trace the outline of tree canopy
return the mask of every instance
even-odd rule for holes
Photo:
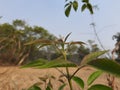
[[[55,36],[51,34],[46,30],[43,28],[38,26],[34,26],[32,27],[26,24],[26,22],[22,20],[17,20],[19,19],[12,21],[12,24],[6,23],[0,25],[0,61],[3,63],[7,63],[16,64],[21,63],[26,59],[31,59],[29,58],[34,59],[30,57],[35,57],[39,56],[37,55],[39,51],[38,47],[40,46],[38,45],[32,45],[26,46],[25,43],[38,39],[43,39],[41,38],[48,39],[52,40],[56,38]]]

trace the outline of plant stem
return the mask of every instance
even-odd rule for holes
[[[75,75],[81,68],[85,67],[86,66],[82,66],[78,68],[77,68],[75,72],[71,75],[70,79],[72,79]]]
[[[67,75],[59,69],[58,68],[54,68],[57,70],[63,75],[67,78]]]
[[[68,67],[66,67],[66,71],[67,75],[66,79],[67,79],[69,84],[70,90],[74,90],[73,89],[71,81],[70,75]],[[65,51],[64,50],[63,54],[65,61],[67,61],[67,57],[65,56],[67,56]]]
[[[71,80],[69,71],[68,67],[66,67],[67,77],[68,82],[69,84],[70,90],[73,90]]]

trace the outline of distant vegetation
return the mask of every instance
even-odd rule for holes
[[[0,64],[3,65],[12,65],[23,64],[37,59],[41,58],[49,60],[52,60],[57,57],[60,56],[58,52],[55,50],[53,46],[49,46],[41,48],[44,45],[42,44],[37,44],[26,46],[25,44],[31,41],[40,40],[38,39],[53,40],[57,40],[58,38],[54,35],[50,33],[42,27],[38,26],[29,26],[25,21],[16,19],[16,20],[13,21],[12,24],[6,23],[1,24],[0,27]],[[70,53],[68,57],[69,59],[70,60],[76,63],[80,62],[83,57],[91,52],[98,51],[99,51],[98,45],[93,42],[95,41],[89,40],[88,41],[88,45],[85,46],[81,45],[82,46],[73,45],[69,50]]]
[[[56,37],[48,32],[48,31],[41,27],[37,26],[32,26],[34,27],[27,25],[28,24],[24,21],[20,20],[15,20],[11,23],[13,24],[5,23],[0,25],[0,64],[6,64],[15,65],[19,63],[22,63],[24,61],[26,62],[28,60],[34,60],[40,57],[46,57],[45,54],[47,51],[43,50],[39,50],[40,45],[35,45],[25,46],[25,43],[38,39],[44,39],[42,38],[52,40],[56,39]]]

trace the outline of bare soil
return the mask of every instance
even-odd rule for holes
[[[28,68],[22,69],[18,67],[12,66],[4,66],[2,67],[1,65],[0,70],[0,90],[27,90],[27,88],[36,83],[41,82],[43,81],[40,81],[39,77],[45,77],[47,75],[52,75],[56,77],[56,80],[53,80],[52,82],[54,89],[54,90],[58,90],[58,88],[61,84],[58,80],[58,79],[61,74],[57,70],[53,68],[54,69],[36,69]],[[90,67],[86,67],[82,69],[81,69],[76,75],[80,77],[86,82],[89,75],[97,69],[95,69]],[[107,74],[105,73],[99,77],[94,83],[99,84],[103,84],[108,85],[107,76]],[[120,90],[120,80],[119,78],[115,78],[115,87],[118,87],[116,88],[114,89],[116,90]],[[74,90],[80,90],[78,86],[73,82],[73,86]],[[70,68],[70,73],[72,74],[76,69],[77,68]],[[67,85],[64,90],[69,90],[69,88]],[[62,68],[59,68],[64,72],[66,71]],[[85,88],[87,88],[87,84],[85,82]],[[43,85],[40,86],[45,90]],[[68,82],[66,81],[68,80],[64,79],[65,82]]]

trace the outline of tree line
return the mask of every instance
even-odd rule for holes
[[[60,56],[60,55],[52,46],[48,46],[41,48],[44,45],[40,44],[36,44],[26,45],[25,44],[32,41],[43,39],[48,40],[58,40],[59,38],[54,35],[50,33],[45,29],[43,27],[37,26],[32,26],[28,25],[25,21],[16,19],[17,20],[12,20],[14,21],[10,24],[11,23],[6,23],[0,24],[0,64],[3,65],[14,65],[27,63],[31,61],[36,60],[40,58],[43,58],[49,60],[53,60],[55,58]],[[84,56],[90,53],[91,52],[100,51],[100,49],[96,43],[92,40],[88,40],[88,45],[79,45],[81,46],[73,45],[69,50],[69,52],[68,59],[76,63],[80,62]],[[116,39],[118,38],[119,40],[119,35],[114,36],[114,38]]]

